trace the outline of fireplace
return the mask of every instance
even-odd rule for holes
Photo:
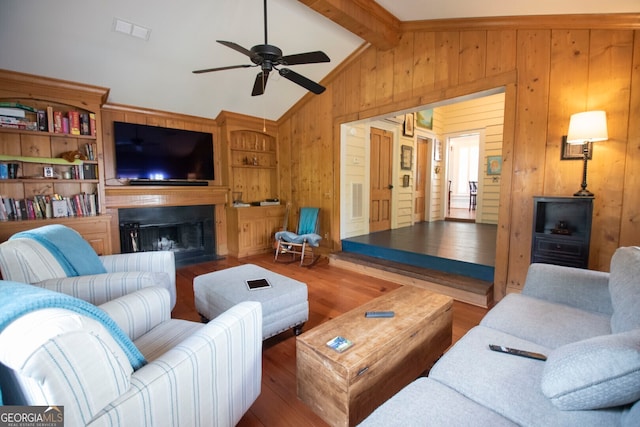
[[[177,267],[218,259],[215,248],[215,236],[214,205],[196,205],[189,206],[133,208],[119,209],[119,221],[121,248],[122,253],[165,250],[174,252]]]

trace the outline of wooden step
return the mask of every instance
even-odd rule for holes
[[[439,271],[431,269],[417,267],[400,263],[354,253],[342,252],[337,252],[329,255],[329,264],[363,274],[401,284],[420,287],[438,293],[450,296],[456,300],[488,309],[493,303],[493,284],[489,282],[464,276]]]

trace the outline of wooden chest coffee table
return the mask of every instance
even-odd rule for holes
[[[412,286],[403,286],[323,324],[297,337],[297,396],[331,426],[354,425],[361,421],[377,407],[426,370],[442,355],[452,342],[452,298]],[[355,344],[341,354],[325,345],[337,335],[347,338]],[[391,318],[364,318],[365,311],[395,311],[395,316]]]

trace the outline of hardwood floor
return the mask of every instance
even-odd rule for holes
[[[240,259],[232,258],[184,267],[177,270],[177,303],[172,315],[177,318],[199,321],[199,316],[195,309],[192,284],[194,276],[246,263],[252,263],[306,283],[308,287],[309,297],[309,320],[305,325],[303,331],[308,330],[387,292],[402,286],[394,283],[338,268],[329,264],[327,259],[323,258],[311,268],[299,267],[297,263],[290,264],[274,263],[271,253]],[[296,379],[295,338],[292,332],[287,331],[263,342],[263,354],[262,389],[260,396],[243,418],[238,425],[242,427],[257,426],[327,426],[325,422],[296,397]],[[453,312],[453,342],[457,341],[467,331],[478,323],[487,310],[482,308],[454,301]]]

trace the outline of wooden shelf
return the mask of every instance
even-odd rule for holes
[[[30,183],[52,183],[56,184],[75,183],[99,183],[99,179],[67,179],[57,178],[59,179],[51,178],[19,178],[15,179],[9,179],[0,181],[0,182],[5,183],[19,182]]]
[[[91,135],[78,135],[72,134],[51,132],[41,131],[36,131],[23,129],[19,129],[0,126],[0,131],[4,132],[13,133],[42,136],[55,137],[66,137],[82,139],[90,140],[95,141],[98,137]]]
[[[0,241],[6,239],[16,232],[31,229],[47,224],[64,224],[77,230],[101,254],[112,254],[111,237],[111,217],[106,215],[105,204],[104,188],[100,178],[103,173],[101,106],[107,99],[108,89],[99,87],[5,70],[0,70],[0,99],[21,104],[51,113],[51,109],[64,115],[75,112],[91,119],[89,125],[93,135],[64,133],[0,127],[0,161],[18,163],[20,178],[0,180],[0,195],[8,200],[21,201],[34,200],[38,195],[51,197],[55,194],[71,199],[80,194],[95,194],[99,215],[41,218],[34,218],[32,212],[29,219],[3,221],[0,225]],[[84,165],[93,165],[85,168],[86,174],[96,172],[96,179],[62,179],[63,174],[72,168],[79,170]],[[87,146],[94,150],[94,159],[68,161],[60,156],[65,153],[76,151],[87,154]],[[53,177],[44,177],[44,166],[53,167]],[[36,121],[36,113],[26,111],[25,116],[32,122]]]
[[[271,150],[251,149],[245,149],[231,148],[232,153],[233,152],[243,152],[254,153],[258,153],[265,154],[263,153],[272,154],[276,154],[275,150]]]

